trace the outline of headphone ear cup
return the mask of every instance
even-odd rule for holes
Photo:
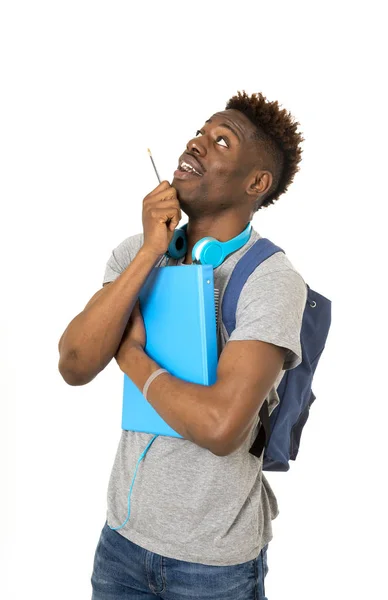
[[[178,229],[178,228],[174,230],[174,233],[169,245],[166,253],[170,258],[177,259],[183,258],[187,252],[187,241],[186,236],[185,229]]]
[[[197,260],[200,264],[205,265],[211,265],[215,268],[219,266],[223,261],[225,257],[224,247],[224,243],[220,242],[214,238],[210,237],[205,237],[196,244],[193,249],[193,259]]]

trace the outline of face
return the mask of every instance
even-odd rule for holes
[[[196,137],[189,141],[185,153],[180,157],[178,167],[174,174],[172,185],[177,191],[182,210],[189,216],[217,214],[225,210],[239,210],[244,207],[250,208],[261,192],[259,187],[254,187],[256,176],[260,171],[258,148],[252,136],[256,128],[243,113],[232,108],[215,114],[197,131]]]

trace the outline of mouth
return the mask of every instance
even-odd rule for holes
[[[178,169],[174,172],[174,176],[179,179],[185,179],[193,177],[202,177],[204,173],[203,169],[199,162],[192,156],[187,154],[184,154],[179,161]]]

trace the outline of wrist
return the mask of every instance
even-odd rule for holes
[[[142,391],[146,382],[153,373],[161,367],[158,364],[146,354],[143,348],[140,344],[135,343],[130,346],[126,355],[126,365],[122,365],[122,371],[128,374],[135,385]]]
[[[145,353],[144,347],[141,343],[137,341],[132,341],[129,347],[129,352],[132,353]]]
[[[162,257],[164,253],[158,253],[158,252],[151,249],[150,247],[143,244],[138,253],[139,254],[146,259],[150,260],[151,262],[154,261],[155,263]]]
[[[139,343],[135,341],[131,342],[126,341],[125,353],[123,352],[117,353],[115,357],[118,364],[122,372],[128,374],[130,369],[132,370],[132,365],[138,360],[138,356],[143,352],[144,354],[144,349]]]

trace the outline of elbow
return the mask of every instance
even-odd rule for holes
[[[211,452],[216,455],[221,457],[225,457],[233,453],[242,446],[250,434],[255,423],[255,418],[251,420],[247,426],[239,433],[232,429],[228,430],[227,432],[223,431],[219,436],[213,437],[211,447]]]
[[[63,366],[59,364],[58,369],[63,379],[68,385],[73,386],[79,386],[84,385],[90,382],[94,378],[92,377],[88,378],[79,374],[72,370],[67,369]]]
[[[223,437],[216,437],[218,438],[212,437],[211,442],[207,446],[210,451],[215,455],[220,457],[224,457],[229,455],[233,451],[230,446],[227,442]]]
[[[229,455],[233,451],[229,442],[229,432],[225,426],[225,419],[216,412],[213,411],[208,421],[206,430],[207,434],[205,447],[213,454],[219,457],[224,457]]]
[[[74,365],[76,356],[74,351],[70,357],[64,359],[61,357],[58,364],[58,368],[59,372],[66,383],[71,386],[80,386],[85,385],[94,379],[97,374],[84,373],[77,369],[75,363]]]
[[[228,456],[234,452],[242,445],[243,441],[241,439],[237,442],[231,443],[224,440],[213,441],[211,448],[211,452],[217,456],[224,457]]]

